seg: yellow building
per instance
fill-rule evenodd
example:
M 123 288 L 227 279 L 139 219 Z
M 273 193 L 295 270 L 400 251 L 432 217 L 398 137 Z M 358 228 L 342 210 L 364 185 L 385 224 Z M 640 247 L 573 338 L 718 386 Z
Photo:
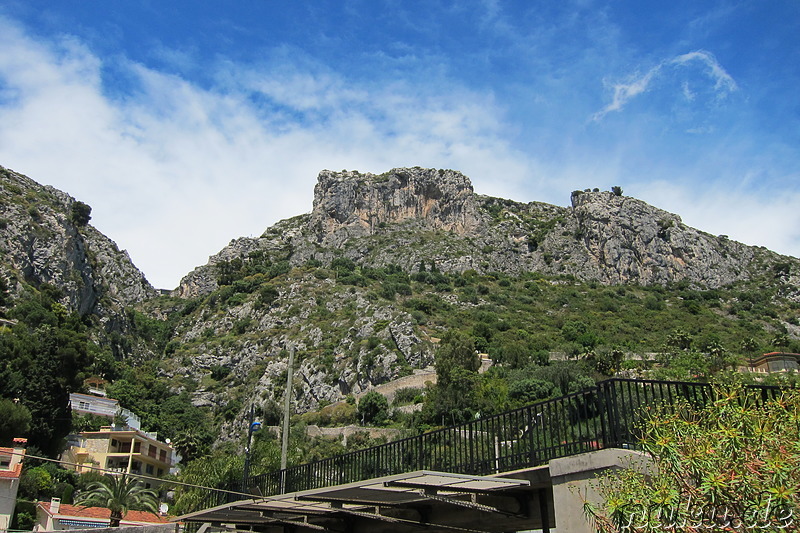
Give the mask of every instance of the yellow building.
M 740 368 L 740 371 L 769 374 L 779 373 L 794 372 L 800 371 L 800 354 L 780 352 L 770 352 L 749 360 L 747 367 Z
M 73 437 L 69 447 L 62 456 L 62 460 L 76 464 L 75 470 L 80 473 L 91 471 L 90 467 L 101 468 L 116 472 L 160 477 L 169 472 L 174 460 L 173 450 L 169 444 L 158 441 L 156 435 L 127 427 L 119 428 L 106 426 L 97 431 L 83 432 Z M 159 486 L 159 481 L 144 478 L 143 483 L 147 488 Z

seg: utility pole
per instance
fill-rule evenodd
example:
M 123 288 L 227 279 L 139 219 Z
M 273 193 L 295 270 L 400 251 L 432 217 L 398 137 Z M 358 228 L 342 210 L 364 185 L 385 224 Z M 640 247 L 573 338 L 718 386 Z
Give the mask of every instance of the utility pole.
M 287 374 L 287 381 L 285 393 L 285 400 L 282 431 L 281 464 L 282 477 L 281 488 L 281 493 L 285 493 L 285 471 L 287 467 L 288 444 L 289 430 L 289 425 L 291 413 L 291 400 L 293 385 L 293 368 L 295 351 L 294 346 L 290 346 Z

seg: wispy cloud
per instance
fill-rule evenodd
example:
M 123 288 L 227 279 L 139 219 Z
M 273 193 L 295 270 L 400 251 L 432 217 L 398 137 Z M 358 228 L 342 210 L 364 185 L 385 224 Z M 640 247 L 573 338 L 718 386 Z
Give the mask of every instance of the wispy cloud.
M 710 52 L 703 50 L 699 50 L 678 56 L 670 61 L 671 64 L 680 65 L 685 65 L 698 62 L 706 66 L 706 73 L 715 83 L 714 88 L 721 96 L 737 90 L 737 85 L 734 80 L 718 62 L 714 56 Z
M 469 175 L 489 177 L 481 192 L 506 196 L 529 175 L 526 156 L 514 151 L 503 137 L 502 114 L 490 97 L 454 84 L 446 94 L 400 80 L 355 86 L 340 74 L 309 61 L 305 65 L 277 59 L 268 65 L 240 65 L 222 62 L 209 66 L 215 86 L 203 89 L 188 80 L 116 57 L 114 67 L 134 82 L 128 92 L 110 97 L 103 83 L 104 62 L 73 39 L 37 43 L 9 20 L 0 20 L 0 87 L 7 96 L 0 105 L 0 163 L 62 189 L 93 206 L 93 223 L 123 246 L 156 286 L 173 287 L 179 278 L 238 235 L 257 235 L 277 220 L 310 210 L 315 176 L 323 168 L 381 172 L 395 166 L 417 165 L 460 169 Z
M 630 77 L 624 82 L 620 82 L 612 84 L 613 92 L 612 102 L 596 113 L 592 116 L 592 120 L 597 121 L 601 120 L 604 116 L 611 112 L 620 111 L 630 100 L 647 91 L 652 81 L 662 68 L 662 65 L 657 65 L 649 70 L 643 75 L 635 75 Z
M 613 90 L 612 101 L 590 117 L 592 121 L 600 121 L 609 113 L 621 111 L 630 101 L 652 89 L 658 79 L 665 77 L 664 72 L 670 68 L 681 67 L 689 67 L 698 63 L 705 67 L 703 71 L 704 75 L 714 83 L 714 90 L 720 99 L 738 88 L 736 83 L 710 52 L 703 50 L 697 50 L 661 62 L 651 68 L 643 74 L 635 74 L 628 77 L 624 82 L 606 83 Z M 681 92 L 687 100 L 694 100 L 696 95 L 691 91 L 689 83 L 685 81 L 681 85 Z

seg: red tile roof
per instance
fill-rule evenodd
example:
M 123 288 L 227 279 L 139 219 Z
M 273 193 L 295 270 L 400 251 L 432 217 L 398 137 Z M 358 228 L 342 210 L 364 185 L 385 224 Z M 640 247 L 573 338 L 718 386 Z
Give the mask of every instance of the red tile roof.
M 111 512 L 108 508 L 96 507 L 88 507 L 76 506 L 68 504 L 61 504 L 59 510 L 54 516 L 66 518 L 70 517 L 81 518 L 110 519 Z M 169 522 L 168 517 L 156 515 L 148 512 L 131 510 L 123 516 L 123 521 L 132 522 L 165 523 Z M 51 502 L 40 502 L 39 504 L 49 515 L 54 515 L 50 510 Z
M 9 470 L 0 470 L 0 478 L 12 479 L 19 478 L 21 473 L 22 465 L 21 463 L 17 463 L 13 469 Z M 5 455 L 13 455 L 15 452 L 14 448 L 0 447 L 0 454 Z
M 15 479 L 20 477 L 22 468 L 22 464 L 18 463 L 13 470 L 0 470 L 0 478 L 6 478 Z

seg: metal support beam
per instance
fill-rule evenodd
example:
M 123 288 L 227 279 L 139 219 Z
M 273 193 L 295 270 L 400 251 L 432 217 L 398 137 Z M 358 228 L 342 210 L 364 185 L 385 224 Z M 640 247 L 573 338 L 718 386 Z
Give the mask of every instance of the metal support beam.
M 340 531 L 327 528 L 323 526 L 317 524 L 313 524 L 306 521 L 299 521 L 295 520 L 283 519 L 272 517 L 268 517 L 268 520 L 276 524 L 300 528 L 312 529 L 312 530 L 329 532 L 330 533 L 341 533 Z
M 380 514 L 379 510 L 376 506 L 376 513 L 371 513 L 363 511 L 358 511 L 351 509 L 344 508 L 343 506 L 335 504 L 331 504 L 332 509 L 350 515 L 365 518 L 372 520 L 382 521 L 392 523 L 407 523 L 412 521 L 387 516 Z
M 540 514 L 542 526 L 542 533 L 550 533 L 549 521 L 549 510 L 547 494 L 547 489 L 539 489 L 539 500 Z
M 460 500 L 438 494 L 437 493 L 421 489 L 420 494 L 425 497 L 432 500 L 459 506 L 473 510 L 490 513 L 495 513 L 510 517 L 522 518 L 526 517 L 523 514 L 502 510 L 496 507 L 471 501 Z

